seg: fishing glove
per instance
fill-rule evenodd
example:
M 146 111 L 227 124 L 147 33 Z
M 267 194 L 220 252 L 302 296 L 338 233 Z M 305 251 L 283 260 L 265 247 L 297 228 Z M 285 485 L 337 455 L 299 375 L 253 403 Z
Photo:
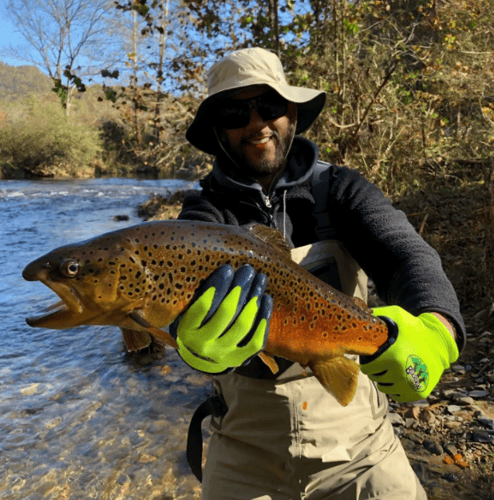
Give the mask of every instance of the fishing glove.
M 459 353 L 457 345 L 451 334 L 440 320 L 431 313 L 425 313 L 415 316 L 398 306 L 373 308 L 372 314 L 382 318 L 390 325 L 388 341 L 372 356 L 360 356 L 361 371 L 377 384 L 379 390 L 399 402 L 410 402 L 426 398 L 432 391 L 439 381 L 445 369 L 449 368 L 450 364 L 458 359 Z
M 212 374 L 219 374 L 244 364 L 265 348 L 273 305 L 271 296 L 264 294 L 268 280 L 265 275 L 256 272 L 252 266 L 244 265 L 235 272 L 231 266 L 223 265 L 208 277 L 186 311 L 177 318 L 170 326 L 170 332 L 179 345 L 179 354 L 185 362 L 195 369 Z

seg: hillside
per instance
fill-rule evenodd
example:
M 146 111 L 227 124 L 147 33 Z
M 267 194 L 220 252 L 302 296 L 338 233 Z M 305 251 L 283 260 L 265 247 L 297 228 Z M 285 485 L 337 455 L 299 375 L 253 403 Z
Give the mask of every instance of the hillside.
M 34 66 L 12 66 L 0 61 L 0 101 L 19 97 L 30 93 L 39 94 L 49 91 L 53 85 L 51 79 Z

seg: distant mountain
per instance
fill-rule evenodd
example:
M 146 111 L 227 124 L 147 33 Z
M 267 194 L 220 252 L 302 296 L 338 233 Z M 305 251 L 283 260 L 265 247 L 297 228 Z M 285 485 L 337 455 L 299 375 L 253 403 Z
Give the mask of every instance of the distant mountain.
M 0 61 L 0 100 L 15 98 L 31 93 L 39 94 L 47 92 L 53 87 L 53 83 L 49 77 L 40 71 L 37 67 L 24 65 L 22 66 L 11 66 Z

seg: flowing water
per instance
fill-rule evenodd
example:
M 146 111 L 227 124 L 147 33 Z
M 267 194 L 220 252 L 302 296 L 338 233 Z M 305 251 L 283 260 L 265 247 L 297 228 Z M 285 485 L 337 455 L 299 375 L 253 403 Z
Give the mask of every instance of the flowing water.
M 189 470 L 185 460 L 185 447 L 187 426 L 193 411 L 208 393 L 207 378 L 188 369 L 172 349 L 160 360 L 129 356 L 125 351 L 119 329 L 112 327 L 81 327 L 69 330 L 32 329 L 23 320 L 58 300 L 53 292 L 41 284 L 23 281 L 21 273 L 26 264 L 55 247 L 141 222 L 135 212 L 137 205 L 154 193 L 192 187 L 191 183 L 177 180 L 92 179 L 79 181 L 0 181 L 0 314 L 2 329 L 0 335 L 0 498 L 12 500 L 64 499 L 157 499 L 162 500 L 199 498 L 200 486 Z M 113 217 L 127 215 L 130 219 L 120 223 Z

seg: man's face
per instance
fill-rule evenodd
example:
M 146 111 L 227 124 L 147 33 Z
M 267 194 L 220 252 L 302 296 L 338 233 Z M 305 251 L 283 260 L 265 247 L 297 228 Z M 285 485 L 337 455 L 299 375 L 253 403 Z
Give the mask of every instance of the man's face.
M 286 157 L 292 141 L 296 125 L 296 104 L 289 101 L 287 111 L 283 116 L 270 120 L 266 120 L 261 117 L 255 107 L 251 108 L 249 123 L 242 128 L 226 129 L 228 128 L 218 129 L 220 138 L 226 151 L 246 175 L 256 178 L 273 174 L 284 169 Z M 231 105 L 236 100 L 244 100 L 263 95 L 273 90 L 266 85 L 258 85 L 244 89 L 229 97 Z

